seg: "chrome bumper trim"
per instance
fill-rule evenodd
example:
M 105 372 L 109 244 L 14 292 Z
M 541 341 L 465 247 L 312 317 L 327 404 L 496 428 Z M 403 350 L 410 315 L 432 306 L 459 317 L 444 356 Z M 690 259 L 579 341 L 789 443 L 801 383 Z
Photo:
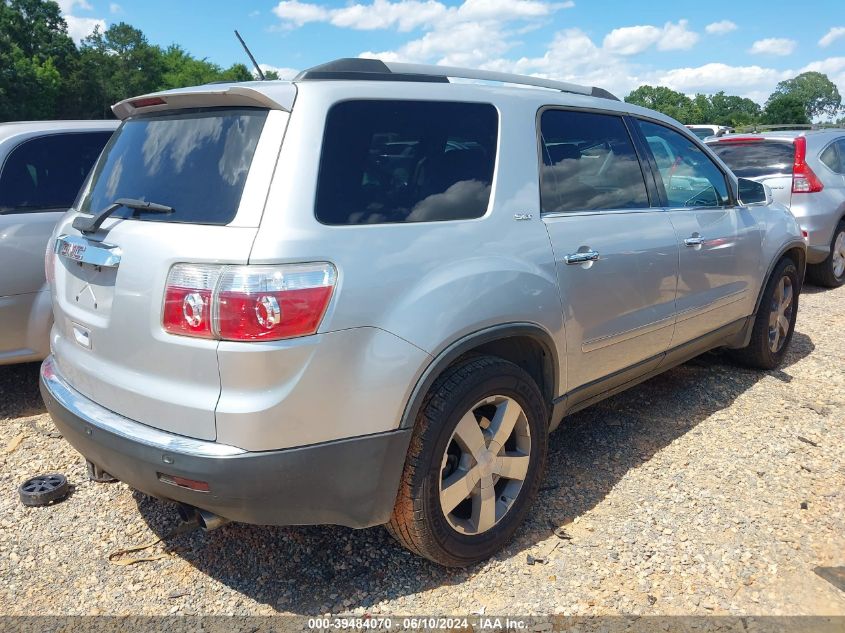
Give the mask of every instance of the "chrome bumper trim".
M 102 407 L 73 389 L 59 374 L 52 357 L 48 356 L 41 365 L 41 378 L 45 387 L 56 401 L 71 413 L 90 425 L 104 431 L 132 441 L 166 451 L 200 457 L 228 457 L 240 455 L 248 452 L 238 447 L 190 438 L 165 432 L 131 420 Z

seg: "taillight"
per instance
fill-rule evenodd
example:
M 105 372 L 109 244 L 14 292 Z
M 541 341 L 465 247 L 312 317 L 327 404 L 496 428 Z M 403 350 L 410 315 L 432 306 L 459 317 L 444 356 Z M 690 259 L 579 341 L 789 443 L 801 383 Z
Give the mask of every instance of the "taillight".
M 212 326 L 212 303 L 213 293 L 222 270 L 222 266 L 194 264 L 177 264 L 171 269 L 167 280 L 162 321 L 165 331 L 175 334 L 207 338 L 215 338 Z
M 238 341 L 273 340 L 315 334 L 330 302 L 336 280 L 336 271 L 333 265 L 326 263 L 310 263 L 267 266 L 227 266 L 180 264 L 174 266 L 168 276 L 163 317 L 164 330 L 174 334 Z
M 794 138 L 794 159 L 793 170 L 792 193 L 811 193 L 823 191 L 823 184 L 806 162 L 806 137 L 801 136 Z
M 45 252 L 44 263 L 46 281 L 51 287 L 54 283 L 55 277 L 55 261 L 56 257 L 55 248 L 55 241 L 51 238 L 48 242 Z

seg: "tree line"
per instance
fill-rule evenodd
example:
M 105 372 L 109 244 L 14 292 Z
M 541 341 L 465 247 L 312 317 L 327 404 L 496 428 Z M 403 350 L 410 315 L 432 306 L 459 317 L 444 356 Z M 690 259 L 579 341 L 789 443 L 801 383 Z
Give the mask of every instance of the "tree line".
M 809 124 L 814 119 L 822 117 L 834 118 L 842 109 L 841 98 L 836 85 L 824 74 L 819 72 L 804 72 L 793 78 L 779 82 L 763 107 L 750 99 L 726 94 L 720 91 L 712 95 L 696 94 L 693 98 L 663 86 L 644 85 L 631 92 L 624 101 L 660 111 L 686 124 L 713 124 L 733 127 L 756 124 Z M 845 123 L 845 119 L 840 119 L 838 123 Z
M 205 59 L 198 59 L 176 44 L 164 48 L 151 44 L 140 30 L 123 22 L 112 25 L 103 31 L 97 29 L 78 45 L 70 38 L 58 4 L 51 0 L 0 0 L 0 121 L 44 119 L 94 119 L 111 117 L 111 105 L 125 98 L 155 91 L 219 81 L 245 81 L 254 79 L 249 69 L 240 63 L 224 68 Z M 692 98 L 664 86 L 641 86 L 626 96 L 625 101 L 660 111 L 686 124 L 705 123 L 734 126 L 761 123 L 809 123 L 813 118 L 834 116 L 841 110 L 841 98 L 836 86 L 823 73 L 807 72 L 780 83 L 763 108 L 750 99 L 718 92 L 712 95 L 697 94 Z M 279 78 L 272 72 L 268 72 L 268 79 Z
M 125 98 L 154 91 L 220 81 L 245 81 L 254 79 L 249 69 L 240 63 L 224 68 L 205 59 L 196 58 L 176 44 L 164 48 L 151 44 L 140 30 L 125 23 L 114 24 L 104 31 L 98 29 L 78 45 L 70 38 L 58 4 L 47 0 L 0 0 L 0 121 L 47 119 L 98 119 L 111 117 L 111 105 Z

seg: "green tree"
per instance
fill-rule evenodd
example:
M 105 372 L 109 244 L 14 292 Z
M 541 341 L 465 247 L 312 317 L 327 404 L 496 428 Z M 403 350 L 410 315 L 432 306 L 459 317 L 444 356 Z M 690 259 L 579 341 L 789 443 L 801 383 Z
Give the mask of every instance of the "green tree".
M 770 96 L 769 101 L 780 95 L 788 95 L 797 99 L 802 103 L 807 118 L 811 119 L 823 116 L 835 116 L 841 108 L 841 97 L 836 85 L 824 74 L 819 72 L 805 72 L 791 79 L 785 80 L 778 83 L 774 93 Z
M 75 82 L 79 107 L 88 117 L 107 118 L 111 116 L 110 105 L 129 97 L 155 91 L 162 86 L 165 66 L 161 49 L 148 43 L 147 39 L 139 29 L 122 22 L 101 31 L 98 27 L 92 35 L 84 39 L 81 45 L 78 75 Z
M 644 85 L 631 92 L 625 99 L 626 102 L 656 110 L 685 123 L 689 122 L 693 108 L 693 101 L 684 94 L 663 86 L 656 86 Z
M 761 118 L 761 123 L 768 124 L 804 124 L 811 123 L 806 111 L 806 104 L 799 98 L 794 95 L 788 94 L 773 94 L 767 102 L 766 106 Z
M 61 115 L 64 103 L 62 99 L 67 78 L 77 62 L 77 51 L 73 42 L 67 34 L 67 28 L 56 3 L 42 0 L 0 0 L 0 121 L 43 118 L 54 118 Z
M 719 91 L 710 97 L 711 110 L 710 114 L 711 118 L 710 123 L 720 125 L 733 126 L 746 125 L 755 122 L 761 114 L 761 108 L 757 103 L 750 99 L 732 95 L 726 95 L 723 91 Z

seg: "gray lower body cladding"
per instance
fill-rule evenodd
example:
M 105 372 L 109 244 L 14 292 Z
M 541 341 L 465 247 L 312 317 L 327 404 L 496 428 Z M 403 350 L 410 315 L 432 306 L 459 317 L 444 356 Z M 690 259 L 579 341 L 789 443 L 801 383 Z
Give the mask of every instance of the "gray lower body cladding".
M 302 525 L 333 524 L 362 528 L 386 523 L 390 518 L 411 434 L 409 429 L 278 451 L 244 452 L 235 455 L 213 456 L 189 454 L 139 442 L 101 426 L 71 410 L 55 396 L 42 371 L 41 393 L 55 424 L 67 441 L 87 459 L 129 486 L 152 496 L 193 505 L 234 521 L 266 525 Z M 208 483 L 209 492 L 201 492 L 162 482 L 159 473 Z

